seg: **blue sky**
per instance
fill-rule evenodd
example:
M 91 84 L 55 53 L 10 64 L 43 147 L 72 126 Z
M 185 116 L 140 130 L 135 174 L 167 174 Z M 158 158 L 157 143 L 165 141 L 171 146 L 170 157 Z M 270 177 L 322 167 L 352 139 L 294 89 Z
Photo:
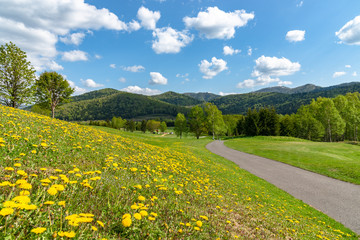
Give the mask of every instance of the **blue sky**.
M 76 94 L 103 88 L 114 88 L 120 90 L 150 95 L 168 91 L 183 92 L 210 92 L 223 95 L 234 93 L 244 93 L 254 91 L 261 88 L 280 85 L 294 87 L 310 83 L 324 87 L 358 80 L 360 65 L 360 1 L 356 0 L 319 0 L 315 1 L 305 0 L 190 0 L 186 1 L 172 0 L 88 0 L 50 0 L 46 1 L 36 0 L 12 1 L 0 0 L 0 44 L 12 41 L 28 54 L 30 60 L 36 69 L 38 75 L 45 71 L 56 71 L 64 75 L 76 90 Z

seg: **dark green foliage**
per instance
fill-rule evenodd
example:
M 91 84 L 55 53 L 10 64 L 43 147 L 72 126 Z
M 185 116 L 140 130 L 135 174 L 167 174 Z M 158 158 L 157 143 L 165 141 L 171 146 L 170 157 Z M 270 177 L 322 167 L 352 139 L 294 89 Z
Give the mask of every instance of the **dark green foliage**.
M 93 99 L 100 98 L 107 96 L 109 96 L 116 93 L 119 93 L 120 91 L 110 88 L 104 88 L 106 89 L 102 89 L 85 93 L 77 96 L 73 96 L 71 99 L 72 102 L 76 102 L 80 101 Z
M 238 136 L 240 133 L 238 127 L 239 122 L 241 122 L 244 118 L 244 116 L 242 115 L 223 115 L 223 119 L 226 127 L 226 135 L 229 136 Z
M 204 92 L 201 92 L 197 93 L 184 93 L 184 95 L 186 95 L 201 101 L 204 102 L 204 101 L 207 102 L 217 98 L 221 96 L 219 95 L 214 94 L 212 93 Z
M 279 118 L 274 107 L 270 108 L 261 108 L 258 113 L 259 115 L 258 130 L 259 128 L 259 135 L 264 136 L 278 136 L 280 131 Z
M 262 92 L 262 93 L 266 92 L 279 93 L 290 94 L 303 93 L 310 92 L 312 91 L 321 89 L 321 87 L 311 84 L 308 84 L 294 88 L 290 88 L 282 86 L 280 86 L 265 88 L 264 88 L 254 92 Z
M 254 108 L 253 110 L 249 108 L 247 113 L 245 119 L 243 127 L 244 131 L 244 134 L 248 136 L 258 136 L 260 131 L 259 130 L 259 115 L 256 109 Z
M 176 105 L 183 106 L 192 106 L 197 105 L 203 103 L 203 101 L 197 99 L 186 95 L 177 93 L 170 91 L 159 95 L 151 96 L 150 98 L 156 99 L 161 101 Z
M 140 116 L 147 116 L 163 114 L 165 115 L 176 116 L 178 112 L 187 113 L 189 110 L 183 107 L 174 105 L 151 99 L 146 96 L 131 93 L 119 92 L 108 96 L 65 104 L 59 108 L 56 117 L 61 119 L 73 121 L 92 120 L 99 120 L 110 119 L 114 116 L 121 116 L 126 119 L 131 119 Z
M 0 46 L 0 103 L 4 104 L 4 105 L 16 108 L 20 107 L 23 104 L 27 104 L 32 102 L 33 98 L 34 88 L 33 86 L 35 78 L 35 71 L 31 64 L 27 59 L 26 53 L 19 48 L 11 42 Z
M 295 136 L 301 138 L 309 140 L 318 141 L 322 139 L 324 135 L 324 128 L 322 124 L 314 117 L 314 114 L 310 108 L 308 104 L 307 106 L 302 106 L 295 115 L 294 119 L 295 127 Z
M 294 115 L 286 115 L 284 116 L 280 115 L 280 135 L 283 136 L 295 136 L 295 128 Z
M 143 133 L 145 133 L 147 129 L 146 127 L 147 123 L 147 121 L 146 120 L 142 120 L 141 123 L 141 127 L 140 128 Z
M 273 106 L 279 114 L 287 114 L 296 113 L 300 106 L 310 104 L 312 100 L 320 96 L 330 98 L 336 97 L 338 95 L 345 94 L 349 92 L 360 92 L 360 83 L 355 82 L 353 83 L 345 84 L 324 88 L 316 89 L 310 92 L 302 93 L 291 94 L 277 93 L 253 93 L 229 95 L 228 96 L 220 97 L 210 101 L 216 105 L 223 114 L 245 114 L 248 108 L 257 108 Z
M 63 103 L 70 102 L 70 96 L 74 93 L 74 89 L 69 86 L 68 80 L 64 79 L 62 75 L 55 72 L 45 72 L 40 75 L 38 81 L 37 79 L 35 84 L 36 90 L 35 94 L 37 103 L 50 109 L 54 119 L 55 113 L 55 108 L 59 105 Z
M 149 120 L 148 122 L 147 120 L 147 124 L 146 127 L 149 132 L 154 132 L 154 131 L 159 129 L 160 127 L 160 122 L 158 121 L 153 120 Z

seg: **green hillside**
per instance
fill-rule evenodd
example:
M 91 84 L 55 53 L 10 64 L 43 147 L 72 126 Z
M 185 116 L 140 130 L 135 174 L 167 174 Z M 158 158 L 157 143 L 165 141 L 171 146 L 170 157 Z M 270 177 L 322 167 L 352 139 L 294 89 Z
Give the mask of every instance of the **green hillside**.
M 71 99 L 72 102 L 76 102 L 86 100 L 94 99 L 103 97 L 111 95 L 117 93 L 119 93 L 119 91 L 115 89 L 109 88 L 104 88 L 106 89 L 102 89 L 85 93 L 80 95 L 74 96 Z
M 121 92 L 120 92 L 103 97 L 80 101 L 68 103 L 59 108 L 56 113 L 56 118 L 73 121 L 92 120 L 105 120 L 110 119 L 115 116 L 130 119 L 138 116 L 167 115 L 175 117 L 179 112 L 183 113 L 187 113 L 189 110 L 183 107 L 174 105 L 156 100 L 143 95 Z
M 198 93 L 184 93 L 184 95 L 189 96 L 193 98 L 198 99 L 198 100 L 207 102 L 216 98 L 220 97 L 221 96 L 212 93 L 204 92 L 200 92 Z
M 192 106 L 200 104 L 204 102 L 195 98 L 182 94 L 176 93 L 171 91 L 158 95 L 152 96 L 149 98 L 155 99 L 172 104 L 182 106 Z

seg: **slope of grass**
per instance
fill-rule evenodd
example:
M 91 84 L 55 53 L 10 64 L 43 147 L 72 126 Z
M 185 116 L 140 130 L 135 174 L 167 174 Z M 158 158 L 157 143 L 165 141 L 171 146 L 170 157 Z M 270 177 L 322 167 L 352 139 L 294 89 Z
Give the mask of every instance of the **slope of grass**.
M 173 138 L 155 138 L 150 135 L 144 136 L 118 132 L 108 133 L 95 129 L 52 119 L 20 110 L 0 106 L 0 239 L 198 239 L 290 239 L 339 238 L 356 239 L 356 235 L 338 223 L 262 180 L 236 167 L 231 163 L 204 150 L 204 145 L 210 140 L 206 139 L 197 142 L 187 139 L 180 141 Z M 159 146 L 144 143 L 155 143 Z
M 231 148 L 248 153 L 253 154 L 282 162 L 301 168 L 334 178 L 345 181 L 357 184 L 360 184 L 360 146 L 342 143 L 313 142 L 296 138 L 280 137 L 259 137 L 252 137 L 240 138 L 226 141 L 225 145 Z

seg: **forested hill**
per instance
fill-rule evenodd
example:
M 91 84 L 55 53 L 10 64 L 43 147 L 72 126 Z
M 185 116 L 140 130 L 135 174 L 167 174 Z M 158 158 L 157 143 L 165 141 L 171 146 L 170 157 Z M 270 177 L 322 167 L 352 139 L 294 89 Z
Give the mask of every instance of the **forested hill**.
M 98 90 L 85 93 L 80 95 L 74 96 L 71 99 L 72 102 L 76 102 L 80 101 L 93 99 L 100 98 L 111 95 L 117 93 L 121 92 L 120 91 L 115 89 L 110 88 L 106 88 L 104 89 Z
M 184 93 L 182 94 L 196 99 L 197 99 L 201 101 L 203 101 L 207 102 L 216 98 L 220 97 L 220 95 L 213 94 L 213 93 L 204 92 L 201 92 L 197 93 Z
M 294 88 L 290 88 L 282 86 L 271 87 L 269 88 L 264 88 L 256 91 L 254 91 L 258 93 L 261 92 L 268 92 L 279 93 L 292 94 L 309 92 L 322 89 L 323 88 L 312 84 L 308 84 Z
M 190 109 L 184 107 L 178 106 L 153 99 L 143 95 L 121 92 L 120 92 L 98 98 L 94 98 L 86 100 L 78 101 L 65 104 L 58 109 L 56 113 L 56 118 L 73 121 L 92 120 L 104 120 L 111 119 L 115 116 L 129 119 L 138 117 L 139 116 L 157 116 L 161 115 L 175 118 L 178 112 L 186 114 Z
M 295 113 L 301 105 L 305 105 L 310 103 L 312 99 L 315 99 L 320 96 L 325 97 L 332 98 L 338 95 L 343 95 L 349 92 L 360 92 L 360 82 L 354 82 L 352 83 L 342 84 L 340 85 L 317 89 L 310 92 L 306 92 L 293 94 L 289 94 L 269 92 L 264 93 L 258 92 L 244 94 L 230 95 L 214 99 L 214 100 L 209 102 L 213 103 L 225 114 L 245 114 L 248 108 L 257 108 L 269 106 L 274 106 L 279 114 L 288 114 Z
M 175 92 L 170 91 L 159 95 L 151 96 L 150 98 L 156 99 L 161 101 L 176 105 L 183 106 L 192 106 L 200 104 L 204 102 L 203 100 L 199 100 L 195 98 L 188 96 L 184 94 L 180 94 Z

